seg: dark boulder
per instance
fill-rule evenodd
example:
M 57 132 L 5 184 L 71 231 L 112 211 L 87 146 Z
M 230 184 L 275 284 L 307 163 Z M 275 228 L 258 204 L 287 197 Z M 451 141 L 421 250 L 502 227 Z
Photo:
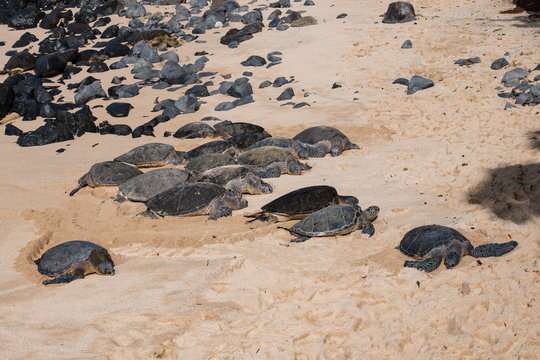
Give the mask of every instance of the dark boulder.
M 10 111 L 13 105 L 14 97 L 14 93 L 12 88 L 6 84 L 0 83 L 0 119 L 4 118 Z
M 26 32 L 13 44 L 12 48 L 24 47 L 28 45 L 33 42 L 35 42 L 39 40 L 36 36 L 28 32 Z
M 262 22 L 254 22 L 245 26 L 241 29 L 234 29 L 236 28 L 231 29 L 220 39 L 220 43 L 228 46 L 231 42 L 235 42 L 240 43 L 247 40 L 251 39 L 255 33 L 262 31 L 263 26 L 264 26 Z
M 131 104 L 127 103 L 120 102 L 116 102 L 107 106 L 106 109 L 107 113 L 114 117 L 126 117 L 128 116 L 130 111 L 133 107 Z
M 382 22 L 391 24 L 408 22 L 416 20 L 415 13 L 413 5 L 407 2 L 400 1 L 390 3 L 383 19 Z
M 10 136 L 19 136 L 23 134 L 23 131 L 13 125 L 8 123 L 5 127 L 5 135 Z
M 13 54 L 6 64 L 4 69 L 8 72 L 17 71 L 24 71 L 29 70 L 34 68 L 36 61 L 36 57 L 30 53 L 26 50 Z
M 45 15 L 37 7 L 32 4 L 28 6 L 23 9 L 16 12 L 10 19 L 8 26 L 14 28 L 18 30 L 24 29 L 35 28 L 41 19 Z
M 37 76 L 42 77 L 49 77 L 57 75 L 63 73 L 66 67 L 67 62 L 71 62 L 75 60 L 78 54 L 78 50 L 76 49 L 69 49 L 63 50 L 50 54 L 39 57 L 36 61 L 34 71 Z
M 26 132 L 19 136 L 17 140 L 17 144 L 22 147 L 37 146 L 66 141 L 75 139 L 74 138 L 66 122 L 58 122 L 54 120 L 47 120 L 46 124 L 33 131 Z
M 103 122 L 99 124 L 99 132 L 101 135 L 112 134 L 122 136 L 126 136 L 131 134 L 132 133 L 132 129 L 128 125 L 122 124 L 113 125 L 108 123 L 107 121 L 103 121 Z

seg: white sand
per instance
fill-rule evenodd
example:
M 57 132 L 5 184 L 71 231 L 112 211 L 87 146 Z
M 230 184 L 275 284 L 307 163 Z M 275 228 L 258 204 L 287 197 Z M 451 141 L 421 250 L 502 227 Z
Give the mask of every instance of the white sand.
M 539 130 L 539 106 L 504 110 L 505 100 L 498 97 L 496 88 L 507 69 L 517 66 L 533 69 L 540 59 L 539 23 L 523 23 L 524 14 L 502 15 L 498 12 L 512 7 L 507 1 L 413 1 L 419 21 L 396 25 L 380 24 L 389 1 L 316 0 L 316 6 L 292 5 L 319 19 L 319 25 L 278 32 L 265 30 L 233 50 L 218 43 L 227 28 L 207 32 L 205 44 L 189 43 L 177 49 L 183 63 L 193 63 L 196 51 L 207 50 L 211 55 L 204 71 L 217 71 L 214 89 L 229 72 L 235 80 L 244 70 L 253 71 L 254 103 L 225 112 L 214 112 L 215 105 L 230 98 L 220 95 L 208 97 L 197 113 L 180 116 L 155 128 L 156 138 L 87 134 L 73 141 L 29 148 L 17 147 L 14 137 L 0 136 L 1 167 L 0 250 L 0 354 L 7 359 L 420 359 L 537 359 L 540 353 L 539 180 L 539 150 L 532 148 L 528 132 Z M 331 125 L 340 129 L 362 148 L 339 156 L 307 160 L 313 169 L 301 175 L 269 179 L 275 193 L 248 197 L 249 207 L 214 223 L 205 217 L 149 219 L 133 216 L 144 210 L 144 204 L 112 202 L 116 188 L 84 188 L 72 198 L 66 195 L 93 163 L 111 159 L 140 144 L 161 140 L 185 151 L 209 140 L 180 140 L 162 134 L 211 114 L 223 120 L 251 122 L 262 126 L 274 136 L 291 136 L 312 125 Z M 371 239 L 357 232 L 341 237 L 315 238 L 301 244 L 289 244 L 290 235 L 273 224 L 245 224 L 242 215 L 293 189 L 314 184 L 333 184 L 341 194 L 358 196 L 363 207 L 375 204 L 382 208 Z M 430 274 L 403 267 L 405 256 L 395 249 L 405 232 L 415 226 L 434 223 L 451 226 L 464 233 L 475 245 L 516 239 L 520 246 L 503 257 L 480 260 L 467 256 L 452 271 L 442 267 Z M 108 248 L 116 264 L 115 277 L 93 275 L 66 285 L 44 286 L 33 262 L 45 249 L 62 242 L 77 239 L 93 241 Z M 150 112 L 155 97 L 177 99 L 184 91 L 153 90 L 147 87 L 129 101 L 135 106 L 128 119 L 112 119 L 103 108 L 92 109 L 99 122 L 128 123 L 134 128 L 158 114 Z M 531 165 L 522 169 L 523 186 L 516 185 L 512 171 L 501 177 L 503 189 L 495 186 L 484 201 L 500 207 L 500 218 L 487 206 L 469 203 L 468 194 L 487 178 L 489 170 L 518 164 Z M 258 89 L 260 81 L 293 76 L 294 102 L 308 101 L 312 106 L 294 110 L 274 100 L 286 87 Z M 252 54 L 263 56 L 275 49 L 283 52 L 283 64 L 268 68 L 244 68 L 238 64 Z M 422 75 L 435 81 L 435 87 L 408 96 L 403 86 L 390 84 L 395 78 Z M 23 34 L 3 26 L 4 52 Z M 511 67 L 494 72 L 489 65 L 508 50 Z M 479 56 L 483 62 L 469 67 L 453 65 L 455 59 Z M 98 74 L 106 90 L 113 75 L 129 75 L 129 69 Z M 41 121 L 16 121 L 12 123 L 24 130 L 36 129 Z M 74 83 L 87 76 L 85 70 L 66 83 Z M 406 39 L 412 40 L 413 49 L 399 49 Z M 108 104 L 99 98 L 88 105 Z M 340 12 L 349 14 L 345 19 L 335 19 Z M 335 81 L 343 87 L 330 89 Z M 528 219 L 516 224 L 515 217 Z M 69 102 L 72 93 L 63 92 Z

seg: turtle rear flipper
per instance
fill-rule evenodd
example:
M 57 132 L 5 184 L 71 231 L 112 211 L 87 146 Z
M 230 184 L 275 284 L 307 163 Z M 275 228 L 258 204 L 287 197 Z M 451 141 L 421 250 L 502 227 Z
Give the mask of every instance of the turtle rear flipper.
M 435 258 L 428 258 L 424 260 L 412 261 L 408 261 L 410 260 L 405 261 L 404 266 L 407 267 L 415 268 L 426 272 L 431 272 L 438 268 L 440 265 L 442 261 L 442 259 L 438 257 L 433 257 Z
M 358 145 L 349 141 L 347 145 L 348 145 L 349 149 L 354 149 L 358 150 L 361 148 Z
M 60 275 L 52 279 L 48 280 L 45 280 L 41 283 L 44 285 L 57 284 L 64 283 L 68 283 L 74 280 L 84 278 L 84 273 L 81 271 L 76 271 L 74 272 L 68 273 Z
M 512 241 L 504 243 L 494 243 L 481 245 L 475 248 L 469 252 L 470 255 L 477 258 L 486 257 L 498 257 L 503 255 L 509 252 L 515 248 L 519 244 L 515 241 Z

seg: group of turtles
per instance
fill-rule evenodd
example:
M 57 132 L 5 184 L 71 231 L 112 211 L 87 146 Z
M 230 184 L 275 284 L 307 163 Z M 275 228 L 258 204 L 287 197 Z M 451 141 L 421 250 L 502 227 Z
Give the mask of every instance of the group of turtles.
M 298 161 L 301 155 L 306 157 L 329 153 L 336 157 L 345 150 L 358 148 L 339 130 L 326 126 L 318 126 L 304 130 L 292 139 L 267 137 L 254 142 L 242 151 L 231 145 L 232 140 L 213 141 L 186 152 L 177 151 L 173 146 L 160 143 L 151 143 L 137 147 L 113 160 L 95 164 L 78 182 L 78 186 L 70 192 L 71 196 L 85 186 L 93 187 L 111 185 L 119 185 L 117 201 L 127 200 L 145 202 L 147 209 L 141 215 L 153 217 L 206 215 L 212 220 L 231 215 L 233 210 L 247 208 L 247 201 L 241 197 L 243 193 L 254 194 L 272 193 L 272 186 L 261 179 L 280 176 L 285 173 L 298 173 L 311 167 Z M 290 228 L 280 227 L 295 236 L 290 242 L 303 242 L 312 237 L 343 235 L 348 234 L 358 229 L 372 237 L 374 233 L 373 221 L 377 218 L 380 209 L 376 206 L 370 206 L 364 210 L 359 206 L 357 197 L 339 195 L 334 187 L 326 185 L 317 185 L 294 190 L 262 206 L 261 210 L 246 216 L 255 221 L 280 222 L 294 220 L 300 220 Z M 517 241 L 487 244 L 474 248 L 468 239 L 454 229 L 438 225 L 428 225 L 415 228 L 406 233 L 397 249 L 415 261 L 405 261 L 404 266 L 430 272 L 438 268 L 443 260 L 447 268 L 454 268 L 465 255 L 480 257 L 502 256 L 517 247 Z M 92 273 L 114 275 L 114 264 L 107 250 L 98 245 L 84 241 L 70 241 L 49 249 L 36 262 L 39 272 L 54 279 L 42 281 L 44 285 L 68 282 Z M 185 169 L 165 167 L 145 172 L 138 169 L 168 165 L 176 166 L 185 163 Z M 231 123 L 233 128 L 250 128 L 244 123 Z M 233 162 L 219 160 L 220 155 L 228 157 Z

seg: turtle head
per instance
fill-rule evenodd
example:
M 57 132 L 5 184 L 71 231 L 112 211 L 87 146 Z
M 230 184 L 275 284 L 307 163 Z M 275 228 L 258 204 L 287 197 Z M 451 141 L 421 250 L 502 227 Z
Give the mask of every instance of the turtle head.
M 105 262 L 101 262 L 98 266 L 98 268 L 100 272 L 100 274 L 105 275 L 114 275 L 115 271 L 114 270 L 114 266 L 112 262 L 106 261 Z
M 380 210 L 381 209 L 377 206 L 371 206 L 364 210 L 365 217 L 366 216 L 367 221 L 374 221 L 377 217 Z
M 450 250 L 452 251 L 449 251 L 445 258 L 444 262 L 447 269 L 449 269 L 453 268 L 457 265 L 459 264 L 461 258 L 461 254 L 454 250 Z

